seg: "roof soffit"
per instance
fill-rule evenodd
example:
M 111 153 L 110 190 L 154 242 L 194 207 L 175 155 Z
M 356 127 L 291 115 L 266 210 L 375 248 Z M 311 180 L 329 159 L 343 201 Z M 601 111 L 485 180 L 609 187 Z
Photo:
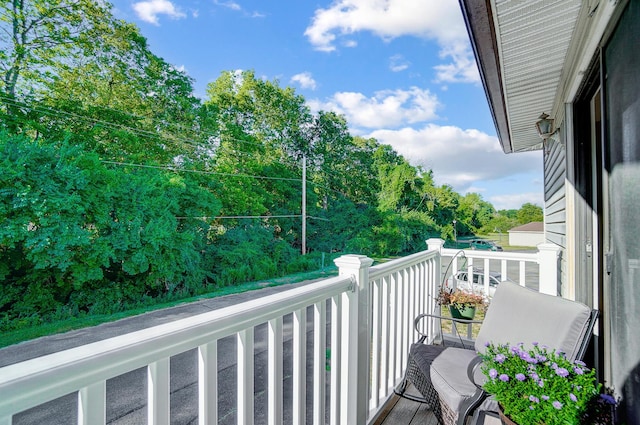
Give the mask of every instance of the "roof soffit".
M 535 128 L 535 122 L 543 111 L 552 114 L 558 89 L 571 40 L 582 4 L 581 0 L 496 0 L 492 2 L 502 80 L 504 90 L 507 118 L 509 123 L 511 144 L 514 152 L 531 150 L 539 147 L 541 141 Z
M 506 153 L 539 149 L 542 143 L 535 129 L 535 123 L 542 111 L 554 115 L 554 109 L 557 105 L 558 89 L 561 83 L 569 49 L 583 2 L 579 0 L 460 0 L 482 79 L 502 147 Z

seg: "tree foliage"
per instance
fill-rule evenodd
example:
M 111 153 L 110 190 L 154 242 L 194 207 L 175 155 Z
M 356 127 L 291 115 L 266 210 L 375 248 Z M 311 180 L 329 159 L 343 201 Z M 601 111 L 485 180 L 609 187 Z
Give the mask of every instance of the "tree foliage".
M 458 236 L 471 234 L 505 219 L 477 194 L 459 195 L 449 185 L 436 186 L 432 172 L 412 165 L 389 145 L 351 134 L 345 118 L 333 112 L 311 111 L 305 100 L 291 88 L 256 77 L 254 71 L 228 71 L 209 84 L 206 99 L 195 98 L 192 78 L 154 54 L 136 26 L 113 18 L 109 4 L 90 0 L 20 0 L 0 3 L 0 213 L 4 224 L 0 231 L 0 328 L 14 328 L 54 317 L 121 310 L 138 303 L 202 293 L 210 289 L 315 268 L 320 253 L 357 253 L 385 257 L 421 251 L 428 237 L 454 238 L 454 219 Z M 307 235 L 302 235 L 301 203 L 304 195 L 307 205 Z M 538 212 L 527 206 L 516 218 L 535 217 Z M 302 193 L 302 163 L 306 163 L 306 193 Z M 308 256 L 300 255 L 302 237 L 306 236 Z
M 198 217 L 217 214 L 219 202 L 195 177 L 151 169 L 115 169 L 105 166 L 95 154 L 64 144 L 60 147 L 37 144 L 23 137 L 0 134 L 0 147 L 3 172 L 0 176 L 0 213 L 5 218 L 0 233 L 0 276 L 3 280 L 0 310 L 19 317 L 44 315 L 64 306 L 81 310 L 112 309 L 117 305 L 143 297 L 178 291 L 192 293 L 200 291 L 210 272 L 202 267 L 208 228 Z
M 518 211 L 517 215 L 517 219 L 520 224 L 526 224 L 532 222 L 539 222 L 543 221 L 543 212 L 542 208 L 536 205 L 529 203 L 525 203 Z

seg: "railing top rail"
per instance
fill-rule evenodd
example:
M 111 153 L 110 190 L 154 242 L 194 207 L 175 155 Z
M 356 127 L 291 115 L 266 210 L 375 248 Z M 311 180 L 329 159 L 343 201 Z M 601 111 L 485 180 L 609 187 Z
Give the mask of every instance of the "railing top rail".
M 434 250 L 426 250 L 408 256 L 396 259 L 371 267 L 369 273 L 370 280 L 374 280 L 394 272 L 405 269 L 408 266 L 414 265 L 434 258 L 438 255 L 438 252 Z
M 215 340 L 284 315 L 352 289 L 354 284 L 352 276 L 338 276 L 239 304 L 89 344 L 0 368 L 0 418 L 12 412 L 18 412 L 70 393 L 97 382 L 103 381 L 157 361 L 189 350 Z
M 466 249 L 464 251 L 466 258 L 472 258 L 485 259 L 485 258 L 498 260 L 523 261 L 538 262 L 539 258 L 537 251 L 533 252 L 515 252 L 493 251 L 472 250 Z M 444 257 L 450 257 L 455 255 L 461 250 L 459 249 L 443 248 L 441 255 Z

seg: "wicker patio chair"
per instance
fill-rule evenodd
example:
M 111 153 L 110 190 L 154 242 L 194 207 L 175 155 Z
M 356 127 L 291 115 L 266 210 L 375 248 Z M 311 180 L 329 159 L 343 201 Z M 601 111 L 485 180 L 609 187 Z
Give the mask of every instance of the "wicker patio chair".
M 421 335 L 420 340 L 411 346 L 407 372 L 396 393 L 403 397 L 428 403 L 441 425 L 464 425 L 467 419 L 487 397 L 479 384 L 484 380 L 479 367 L 480 362 L 476 352 L 485 352 L 485 343 L 506 344 L 524 343 L 525 348 L 530 348 L 533 342 L 555 348 L 565 353 L 570 360 L 581 359 L 586 351 L 598 312 L 581 303 L 558 297 L 539 293 L 510 282 L 502 282 L 496 291 L 481 326 L 473 348 L 423 344 L 429 336 L 422 332 L 419 323 L 426 318 L 430 317 L 442 320 L 442 316 L 421 313 L 415 320 L 416 329 Z M 413 397 L 406 393 L 406 387 L 410 381 L 425 398 Z M 470 321 L 446 318 L 455 322 L 466 323 Z

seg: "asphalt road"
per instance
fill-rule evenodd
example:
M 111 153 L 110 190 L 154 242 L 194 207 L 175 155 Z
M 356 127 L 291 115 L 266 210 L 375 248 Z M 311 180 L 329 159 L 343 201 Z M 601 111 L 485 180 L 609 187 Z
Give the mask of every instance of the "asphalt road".
M 42 338 L 5 348 L 0 350 L 0 366 L 6 365 L 139 329 L 234 304 L 309 283 L 302 283 L 269 288 L 202 301 L 142 315 L 90 328 Z M 145 367 L 107 381 L 107 423 L 121 425 L 145 424 L 147 415 L 146 401 L 147 388 Z M 171 424 L 197 424 L 198 418 L 197 351 L 191 350 L 171 358 L 170 365 L 170 410 Z M 234 337 L 227 337 L 218 341 L 218 407 L 220 424 L 236 424 L 236 342 Z M 13 421 L 14 425 L 68 425 L 77 423 L 77 395 L 73 393 L 14 416 Z M 263 324 L 255 328 L 255 424 L 266 424 L 267 398 L 267 325 Z M 292 423 L 292 318 L 290 314 L 284 318 L 283 330 L 284 338 L 284 362 L 283 367 L 284 423 Z M 313 316 L 310 309 L 308 315 L 307 355 L 312 359 L 313 337 Z M 312 382 L 312 362 L 307 362 L 307 383 L 310 395 Z M 307 421 L 312 422 L 312 398 L 307 399 Z

